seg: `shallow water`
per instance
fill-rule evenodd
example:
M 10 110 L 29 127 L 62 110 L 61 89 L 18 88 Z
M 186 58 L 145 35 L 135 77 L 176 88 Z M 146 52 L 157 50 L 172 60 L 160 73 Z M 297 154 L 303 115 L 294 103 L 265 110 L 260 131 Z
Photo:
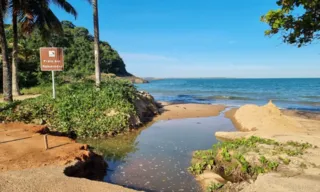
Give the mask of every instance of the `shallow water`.
M 107 173 L 104 179 L 105 181 L 132 188 L 148 191 L 201 191 L 200 187 L 192 175 L 188 173 L 187 169 L 190 165 L 193 150 L 210 149 L 214 143 L 218 143 L 213 133 L 217 131 L 233 131 L 234 127 L 229 119 L 225 118 L 223 114 L 216 117 L 200 118 L 176 120 L 164 121 L 160 121 L 153 124 L 149 127 L 141 131 L 126 135 L 120 135 L 111 139 L 86 141 L 88 143 L 104 154 L 109 166 Z

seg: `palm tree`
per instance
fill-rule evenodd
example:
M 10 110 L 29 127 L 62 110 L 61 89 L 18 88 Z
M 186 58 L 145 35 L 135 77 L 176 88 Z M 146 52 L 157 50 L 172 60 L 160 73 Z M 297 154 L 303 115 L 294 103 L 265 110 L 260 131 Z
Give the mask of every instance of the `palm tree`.
M 1 0 L 0 5 L 0 35 L 1 47 L 2 57 L 3 77 L 3 89 L 4 101 L 11 102 L 13 101 L 12 94 L 12 90 L 11 83 L 12 85 L 11 72 L 11 67 L 9 63 L 8 56 L 8 48 L 5 31 L 4 28 L 4 15 L 7 9 L 7 4 L 9 3 L 5 0 Z
M 17 22 L 20 6 L 21 6 L 20 2 L 22 1 L 18 0 L 13 0 L 11 1 L 12 5 L 12 19 L 13 35 L 13 39 L 12 58 L 12 92 L 14 96 L 16 95 L 20 95 L 20 94 L 17 71 L 18 71 L 17 66 L 18 68 L 18 57 L 17 59 L 18 51 L 18 20 Z
M 93 16 L 94 24 L 94 46 L 95 64 L 95 72 L 96 86 L 99 87 L 100 87 L 101 80 L 100 65 L 100 56 L 99 39 L 99 26 L 98 9 L 98 0 L 92 0 L 93 8 L 93 12 L 94 18 Z
M 43 1 L 35 0 L 10 0 L 10 5 L 12 12 L 13 38 L 12 64 L 12 83 L 13 95 L 20 95 L 17 71 L 18 73 L 18 57 L 17 59 L 18 51 L 18 19 L 21 23 L 22 28 L 22 33 L 31 33 L 35 27 L 39 28 L 44 39 L 48 39 L 51 32 L 55 32 L 59 34 L 63 34 L 63 30 L 59 20 L 52 11 L 49 7 L 50 3 L 54 3 L 67 12 L 76 17 L 77 13 L 73 6 L 69 4 L 66 0 L 41 0 Z

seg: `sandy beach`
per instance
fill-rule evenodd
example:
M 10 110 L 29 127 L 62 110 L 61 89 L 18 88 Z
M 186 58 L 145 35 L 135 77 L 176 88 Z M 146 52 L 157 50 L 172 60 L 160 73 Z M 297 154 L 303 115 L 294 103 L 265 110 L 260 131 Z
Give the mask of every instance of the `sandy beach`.
M 223 105 L 219 105 L 199 104 L 172 104 L 163 102 L 161 103 L 163 107 L 161 110 L 162 111 L 161 115 L 157 116 L 155 119 L 156 121 L 161 120 L 181 119 L 188 118 L 206 117 L 219 115 L 226 107 Z
M 20 123 L 0 124 L 0 140 L 1 144 L 0 153 L 0 191 L 15 191 L 19 190 L 28 191 L 57 191 L 88 191 L 86 190 L 105 191 L 134 191 L 116 185 L 84 179 L 69 177 L 63 173 L 65 168 L 75 163 L 76 160 L 83 160 L 90 156 L 86 145 L 79 144 L 72 140 L 65 137 L 49 136 L 49 150 L 44 150 L 43 137 L 40 133 L 46 127 L 42 126 L 28 125 Z M 302 142 L 308 142 L 313 145 L 320 146 L 320 115 L 317 113 L 313 113 L 298 111 L 279 110 L 274 104 L 270 103 L 261 107 L 254 105 L 247 105 L 225 112 L 225 116 L 231 119 L 235 126 L 240 131 L 236 132 L 215 132 L 216 137 L 227 140 L 231 140 L 244 137 L 257 136 L 265 138 L 270 138 L 282 142 L 292 140 Z M 307 169 L 302 171 L 290 166 L 286 171 L 273 172 L 258 176 L 257 180 L 251 184 L 246 185 L 243 190 L 248 192 L 259 191 L 265 191 L 266 188 L 270 187 L 275 191 L 316 191 L 314 186 L 319 186 L 320 172 L 320 152 L 319 148 L 309 149 L 308 153 L 300 157 L 307 165 Z M 157 121 L 163 120 L 204 117 L 215 116 L 220 114 L 226 107 L 221 105 L 187 104 L 174 104 L 162 103 L 162 113 L 154 119 Z M 66 188 L 63 186 L 71 184 L 78 187 L 72 187 Z M 55 185 L 52 184 L 52 179 L 55 179 Z M 39 178 L 43 178 L 40 183 Z
M 248 138 L 251 136 L 255 136 L 273 139 L 280 142 L 294 141 L 299 142 L 307 142 L 316 147 L 308 150 L 307 153 L 295 158 L 294 161 L 304 165 L 304 169 L 299 168 L 292 163 L 284 169 L 281 169 L 276 172 L 259 175 L 256 181 L 244 187 L 242 191 L 247 191 L 251 192 L 256 191 L 265 191 L 269 189 L 273 191 L 320 191 L 320 148 L 320 122 L 318 113 L 312 113 L 297 111 L 279 110 L 273 103 L 269 102 L 269 103 L 261 107 L 254 105 L 245 105 L 236 110 L 233 110 L 226 114 L 226 116 L 231 118 L 239 132 L 215 132 L 216 137 L 225 140 L 233 140 L 239 138 Z

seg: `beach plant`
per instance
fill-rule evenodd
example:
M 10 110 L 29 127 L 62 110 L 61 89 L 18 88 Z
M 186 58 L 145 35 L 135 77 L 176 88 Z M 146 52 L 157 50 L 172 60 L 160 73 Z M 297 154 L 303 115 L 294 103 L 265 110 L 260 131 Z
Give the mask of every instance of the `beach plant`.
M 292 161 L 290 159 L 281 157 L 282 156 L 279 156 L 279 160 L 280 160 L 286 165 L 290 165 L 288 164 Z
M 249 179 L 255 179 L 258 175 L 272 171 L 276 171 L 281 162 L 285 165 L 289 165 L 290 161 L 289 157 L 303 154 L 308 149 L 312 147 L 312 145 L 308 143 L 302 143 L 291 141 L 285 143 L 281 143 L 271 139 L 268 139 L 253 136 L 246 138 L 238 139 L 231 141 L 220 142 L 212 146 L 213 149 L 196 151 L 193 156 L 193 162 L 189 169 L 190 172 L 197 175 L 202 173 L 206 170 L 211 170 L 219 174 L 226 179 L 230 181 L 237 182 Z M 289 158 L 283 158 L 280 156 L 285 156 Z
M 222 188 L 224 185 L 225 184 L 219 183 L 213 183 L 213 182 L 208 186 L 206 191 L 208 192 L 212 192 Z
M 130 126 L 130 118 L 136 115 L 136 110 L 133 102 L 136 96 L 137 92 L 136 88 L 130 83 L 122 80 L 111 79 L 101 84 L 100 91 L 97 91 L 92 82 L 69 84 L 62 86 L 57 89 L 57 98 L 52 100 L 50 91 L 46 92 L 37 98 L 25 100 L 20 102 L 11 104 L 3 107 L 0 116 L 0 121 L 22 121 L 28 123 L 45 123 L 52 130 L 68 134 L 74 134 L 80 137 L 101 137 L 107 135 L 119 133 L 129 130 Z

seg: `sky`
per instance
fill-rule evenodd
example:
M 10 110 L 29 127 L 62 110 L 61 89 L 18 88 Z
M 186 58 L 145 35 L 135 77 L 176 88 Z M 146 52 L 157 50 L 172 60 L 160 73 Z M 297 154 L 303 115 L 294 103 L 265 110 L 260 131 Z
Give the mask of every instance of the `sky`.
M 211 0 L 99 0 L 100 39 L 109 42 L 113 48 L 117 51 L 123 59 L 129 72 L 137 76 L 144 77 L 228 77 L 241 78 L 320 77 L 320 46 L 319 42 L 300 48 L 282 43 L 280 36 L 268 37 L 264 36 L 264 30 L 268 29 L 267 24 L 260 22 L 260 16 L 266 13 L 271 9 L 276 9 L 276 0 L 245 0 L 241 1 L 235 0 L 223 1 Z M 56 7 L 52 7 L 59 19 L 72 21 L 75 25 L 85 27 L 93 34 L 93 23 L 92 8 L 86 0 L 68 0 L 78 10 L 78 16 L 76 20 Z

